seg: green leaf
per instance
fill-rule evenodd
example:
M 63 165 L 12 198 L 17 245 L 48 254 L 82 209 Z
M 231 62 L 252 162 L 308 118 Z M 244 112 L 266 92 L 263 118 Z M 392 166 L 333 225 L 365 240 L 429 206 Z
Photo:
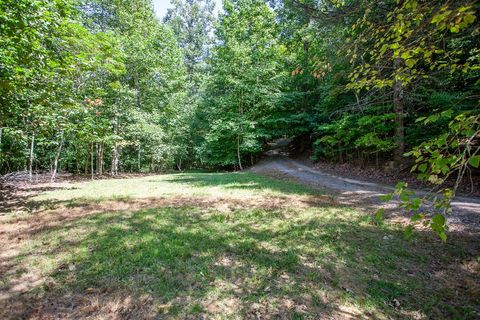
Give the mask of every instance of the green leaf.
M 377 210 L 374 215 L 374 219 L 376 223 L 380 223 L 383 222 L 384 218 L 385 209 L 383 208 L 381 208 Z
M 406 187 L 407 187 L 408 184 L 405 182 L 401 181 L 397 183 L 395 187 L 395 189 L 402 189 Z
M 413 206 L 415 210 L 418 210 L 419 206 L 420 208 L 421 203 L 421 199 L 417 197 L 415 198 L 414 198 L 410 201 L 412 202 L 412 206 Z
M 406 240 L 410 240 L 411 239 L 413 235 L 413 231 L 414 229 L 412 225 L 410 225 L 406 227 L 404 231 L 404 236 Z
M 480 155 L 475 155 L 477 156 L 474 156 L 470 158 L 469 158 L 468 162 L 472 167 L 477 168 L 479 167 L 480 163 Z
M 446 242 L 447 238 L 446 232 L 444 231 L 442 231 L 438 233 L 439 236 L 443 242 Z
M 417 213 L 413 215 L 411 219 L 414 222 L 416 222 L 424 218 L 425 216 L 423 214 Z
M 427 164 L 425 163 L 423 163 L 418 166 L 418 170 L 423 173 L 425 172 L 427 168 Z
M 410 68 L 411 68 L 416 64 L 416 60 L 414 59 L 409 59 L 405 60 L 405 65 Z
M 437 226 L 443 226 L 445 224 L 446 220 L 444 216 L 440 214 L 439 214 L 432 216 L 432 223 L 436 225 Z
M 384 194 L 386 195 L 382 195 L 379 197 L 382 201 L 387 202 L 391 200 L 392 200 L 393 196 L 392 194 Z

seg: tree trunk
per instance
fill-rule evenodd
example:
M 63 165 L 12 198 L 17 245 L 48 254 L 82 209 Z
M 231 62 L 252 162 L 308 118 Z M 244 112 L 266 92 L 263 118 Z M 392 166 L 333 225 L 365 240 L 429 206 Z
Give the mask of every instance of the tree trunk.
M 240 131 L 238 135 L 237 136 L 237 154 L 238 162 L 240 170 L 243 170 L 243 168 L 241 160 L 240 145 L 240 141 L 241 139 L 240 134 L 243 134 L 243 92 L 240 92 L 240 98 L 238 111 L 239 111 L 240 118 L 242 122 L 240 124 Z
M 138 172 L 141 172 L 141 145 L 139 142 L 138 147 L 137 161 L 138 163 Z
M 111 175 L 113 176 L 117 175 L 118 171 L 118 146 L 117 142 L 118 126 L 118 122 L 119 120 L 118 115 L 115 116 L 114 129 L 114 136 L 115 142 L 112 151 L 111 170 Z M 117 114 L 117 111 L 116 106 L 115 109 L 115 114 Z M 137 86 L 137 80 L 135 83 L 136 83 Z
M 92 142 L 91 147 L 90 153 L 91 157 L 90 159 L 91 165 L 91 179 L 94 180 L 94 149 L 93 144 Z
M 31 182 L 32 178 L 33 165 L 34 155 L 34 151 L 35 137 L 35 133 L 33 130 L 32 134 L 30 147 L 29 160 L 29 179 Z
M 396 127 L 395 128 L 394 137 L 396 145 L 397 146 L 394 152 L 394 160 L 397 165 L 401 164 L 403 159 L 403 155 L 405 150 L 404 139 L 404 88 L 402 82 L 399 80 L 395 80 L 394 87 L 393 99 L 395 118 Z M 403 62 L 402 58 L 397 58 L 394 63 L 394 69 L 398 69 L 402 66 Z
M 240 135 L 237 135 L 237 152 L 238 162 L 240 170 L 243 170 L 241 159 L 240 148 Z
M 111 175 L 113 176 L 117 175 L 118 171 L 118 147 L 116 141 L 112 150 L 112 154 L 111 171 Z
M 182 160 L 181 157 L 177 163 L 177 167 L 180 172 L 182 169 L 181 170 Z
M 96 168 L 98 176 L 103 174 L 103 144 L 101 143 L 97 143 L 96 146 Z
M 3 126 L 0 120 L 0 156 L 2 152 L 2 140 Z
M 102 175 L 103 175 L 103 154 L 104 156 L 103 148 L 103 144 L 102 142 L 99 146 L 99 174 Z
M 103 143 L 101 143 L 100 146 L 100 173 L 102 176 L 103 172 L 103 157 L 105 153 L 104 151 L 105 151 L 103 147 Z
M 122 164 L 120 160 L 121 158 L 122 153 L 122 149 L 121 145 L 117 145 L 117 150 L 118 148 L 117 155 L 117 175 L 119 171 L 120 172 L 123 172 Z
M 115 143 L 113 147 L 112 161 L 111 172 L 112 176 L 116 176 L 118 173 L 118 145 L 117 141 L 118 129 L 118 121 L 117 108 L 115 104 L 115 123 L 113 127 L 113 134 L 115 138 Z
M 63 131 L 62 129 L 59 143 L 55 157 L 52 170 L 51 182 L 53 182 L 55 179 L 57 172 L 58 167 L 58 163 L 60 156 L 62 148 L 64 141 L 64 129 Z

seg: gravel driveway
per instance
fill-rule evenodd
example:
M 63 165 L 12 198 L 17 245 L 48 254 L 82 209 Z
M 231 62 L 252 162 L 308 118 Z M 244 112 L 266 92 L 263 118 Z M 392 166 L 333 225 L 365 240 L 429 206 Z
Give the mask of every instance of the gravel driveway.
M 334 175 L 311 168 L 305 163 L 282 156 L 271 156 L 249 170 L 253 172 L 278 176 L 285 178 L 294 180 L 297 182 L 323 189 L 327 193 L 334 195 L 340 204 L 356 205 L 372 211 L 379 207 L 385 207 L 391 215 L 398 216 L 399 213 L 394 202 L 386 204 L 379 199 L 379 196 L 394 191 L 393 186 L 384 185 L 375 183 L 362 181 Z M 451 230 L 472 233 L 478 233 L 480 230 L 480 198 L 476 197 L 456 197 L 452 203 L 453 208 L 453 212 L 448 218 L 449 225 Z M 427 192 L 420 190 L 416 190 L 417 194 L 423 195 Z

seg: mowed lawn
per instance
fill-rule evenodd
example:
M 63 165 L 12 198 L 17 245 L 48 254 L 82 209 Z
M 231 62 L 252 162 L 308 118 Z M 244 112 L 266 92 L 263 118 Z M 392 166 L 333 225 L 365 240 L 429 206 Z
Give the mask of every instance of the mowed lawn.
M 283 319 L 473 319 L 479 317 L 480 294 L 479 285 L 479 238 L 472 235 L 451 234 L 446 245 L 428 232 L 417 232 L 413 241 L 404 241 L 401 226 L 386 222 L 382 225 L 374 225 L 367 211 L 337 204 L 335 198 L 306 187 L 249 173 L 183 173 L 175 174 L 57 184 L 27 200 L 25 207 L 14 209 L 0 217 L 0 237 L 5 243 L 0 276 L 0 318 L 13 319 Z

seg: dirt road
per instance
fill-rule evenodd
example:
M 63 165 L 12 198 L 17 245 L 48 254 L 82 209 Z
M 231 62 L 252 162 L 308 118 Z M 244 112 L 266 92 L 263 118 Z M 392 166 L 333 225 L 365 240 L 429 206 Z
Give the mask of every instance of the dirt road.
M 379 196 L 393 191 L 394 187 L 375 183 L 368 182 L 337 176 L 311 168 L 306 164 L 296 160 L 281 156 L 273 156 L 268 158 L 250 170 L 260 174 L 267 174 L 279 176 L 322 189 L 326 192 L 335 196 L 340 204 L 357 205 L 373 211 L 380 206 L 384 207 L 394 214 L 395 210 L 395 203 L 386 204 L 379 200 Z M 450 226 L 452 230 L 475 233 L 480 232 L 480 198 L 472 197 L 456 197 L 452 204 L 454 212 L 448 218 Z M 419 190 L 417 194 L 425 194 L 425 191 Z

